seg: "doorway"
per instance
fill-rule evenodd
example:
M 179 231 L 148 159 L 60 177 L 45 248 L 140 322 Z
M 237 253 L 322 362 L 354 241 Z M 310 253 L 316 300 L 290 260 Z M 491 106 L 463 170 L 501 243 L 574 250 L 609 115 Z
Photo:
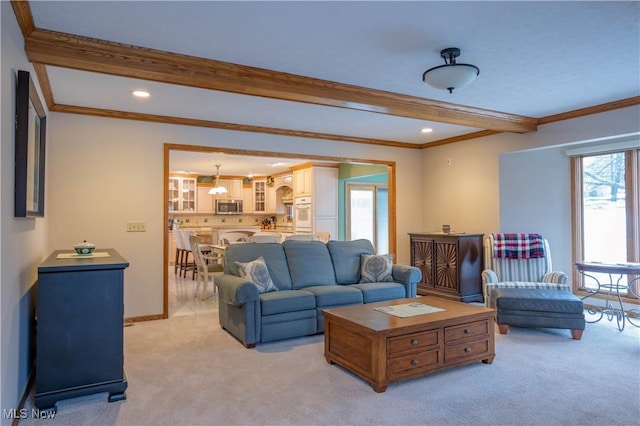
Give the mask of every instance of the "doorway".
M 258 157 L 281 158 L 285 160 L 296 159 L 304 159 L 310 163 L 317 162 L 330 162 L 360 166 L 374 165 L 383 167 L 387 175 L 386 208 L 378 208 L 378 214 L 376 220 L 379 227 L 386 227 L 386 233 L 378 230 L 377 237 L 380 241 L 377 243 L 387 246 L 385 252 L 394 253 L 396 249 L 395 196 L 395 162 L 391 161 L 373 160 L 316 155 L 261 151 L 257 151 L 238 149 L 189 145 L 173 144 L 165 143 L 164 148 L 164 179 L 162 183 L 164 225 L 169 222 L 169 212 L 167 208 L 169 197 L 167 189 L 169 183 L 170 159 L 172 151 L 185 151 L 196 153 L 215 154 L 219 155 L 252 158 Z M 164 227 L 163 250 L 163 318 L 168 318 L 169 312 L 169 262 L 169 231 L 167 226 Z M 377 193 L 378 200 L 382 200 L 383 194 Z M 386 218 L 382 217 L 381 211 L 387 212 Z

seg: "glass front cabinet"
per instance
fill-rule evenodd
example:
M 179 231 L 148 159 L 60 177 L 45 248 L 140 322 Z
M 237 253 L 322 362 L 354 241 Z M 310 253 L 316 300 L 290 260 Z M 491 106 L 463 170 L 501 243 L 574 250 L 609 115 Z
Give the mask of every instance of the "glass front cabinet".
M 169 212 L 196 212 L 196 196 L 197 188 L 196 184 L 197 178 L 170 176 L 168 183 L 168 208 Z

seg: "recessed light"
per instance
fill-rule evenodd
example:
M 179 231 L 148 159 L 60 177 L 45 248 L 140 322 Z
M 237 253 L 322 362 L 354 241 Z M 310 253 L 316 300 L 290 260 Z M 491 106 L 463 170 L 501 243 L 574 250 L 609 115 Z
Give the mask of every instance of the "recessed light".
M 150 93 L 146 91 L 140 90 L 134 90 L 132 93 L 134 96 L 142 98 L 146 98 L 150 96 Z
M 422 131 L 420 132 L 425 133 L 430 133 L 434 130 L 431 128 L 424 128 L 420 130 Z

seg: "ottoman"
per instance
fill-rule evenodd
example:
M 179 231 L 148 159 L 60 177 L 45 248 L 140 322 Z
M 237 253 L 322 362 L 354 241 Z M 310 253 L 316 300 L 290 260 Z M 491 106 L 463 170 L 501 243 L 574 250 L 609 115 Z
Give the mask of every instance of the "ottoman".
M 510 326 L 571 329 L 572 339 L 580 340 L 585 326 L 585 318 L 583 310 L 583 303 L 581 299 L 569 292 L 560 290 L 542 289 L 528 289 L 503 288 L 495 290 L 497 313 L 497 323 L 501 334 L 506 334 Z

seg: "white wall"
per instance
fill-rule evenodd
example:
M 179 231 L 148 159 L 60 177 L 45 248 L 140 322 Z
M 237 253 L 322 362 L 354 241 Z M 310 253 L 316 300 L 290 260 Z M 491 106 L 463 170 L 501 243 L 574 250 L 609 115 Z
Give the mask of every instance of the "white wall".
M 50 222 L 50 249 L 69 248 L 74 244 L 85 239 L 103 247 L 116 248 L 131 264 L 125 271 L 125 317 L 134 317 L 162 314 L 162 253 L 163 233 L 166 227 L 163 221 L 163 198 L 165 187 L 163 180 L 163 155 L 164 143 L 169 143 L 236 148 L 372 160 L 391 160 L 397 162 L 397 231 L 398 239 L 397 256 L 399 263 L 409 263 L 409 246 L 407 233 L 416 229 L 421 222 L 422 212 L 413 206 L 420 205 L 421 178 L 419 151 L 348 143 L 342 143 L 169 125 L 52 113 L 50 127 L 48 196 L 53 203 L 48 215 Z M 125 233 L 126 221 L 143 221 L 147 223 L 147 233 Z
M 551 241 L 554 269 L 564 271 L 570 275 L 573 268 L 571 261 L 570 162 L 565 153 L 565 149 L 600 139 L 608 139 L 618 135 L 627 135 L 640 131 L 640 105 L 540 126 L 537 132 L 525 134 L 501 134 L 423 150 L 423 230 L 438 231 L 443 223 L 449 223 L 455 231 L 484 233 L 518 231 L 523 232 L 540 232 Z M 451 159 L 451 165 L 447 165 L 447 159 Z
M 16 70 L 32 71 L 32 79 L 37 82 L 32 66 L 27 60 L 23 50 L 23 38 L 14 16 L 10 2 L 3 0 L 0 4 L 1 26 L 1 102 L 0 106 L 1 126 L 0 165 L 0 255 L 1 259 L 0 274 L 0 314 L 1 318 L 0 357 L 1 373 L 0 410 L 16 408 L 25 390 L 32 365 L 32 356 L 34 309 L 33 299 L 38 265 L 48 256 L 47 232 L 52 201 L 45 196 L 45 219 L 17 219 L 13 217 L 14 199 L 14 147 L 15 141 L 14 126 Z M 2 416 L 1 424 L 10 424 L 11 420 Z M 47 170 L 47 180 L 51 173 Z

